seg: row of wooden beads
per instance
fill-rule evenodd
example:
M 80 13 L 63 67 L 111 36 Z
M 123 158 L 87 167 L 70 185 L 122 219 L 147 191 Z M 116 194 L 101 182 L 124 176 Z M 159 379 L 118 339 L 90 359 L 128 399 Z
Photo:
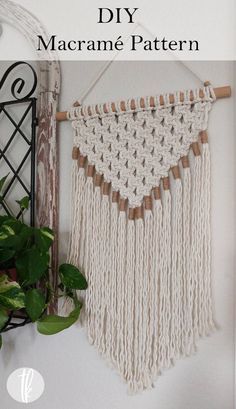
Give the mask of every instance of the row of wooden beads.
M 134 208 L 130 208 L 127 203 L 127 199 L 121 198 L 118 191 L 112 191 L 112 203 L 118 203 L 119 211 L 126 211 L 128 207 L 128 218 L 131 220 L 142 218 L 144 214 L 144 210 L 152 210 L 153 200 L 152 195 L 144 196 L 143 204 L 141 206 Z M 94 183 L 95 187 L 101 187 L 102 194 L 109 196 L 111 189 L 111 184 L 103 180 L 103 176 L 101 174 L 95 173 L 95 166 L 88 163 L 86 173 L 87 177 L 91 177 L 94 178 Z M 87 160 L 85 156 L 80 155 L 79 148 L 74 147 L 72 153 L 72 159 L 77 161 L 79 168 L 85 168 Z M 179 165 L 177 165 L 173 167 L 172 166 L 171 171 L 174 179 L 176 180 L 181 178 L 181 175 Z M 198 142 L 194 142 L 191 146 L 194 156 L 201 156 L 201 151 Z M 157 186 L 152 189 L 154 200 L 161 200 L 161 187 Z M 162 178 L 162 187 L 164 191 L 170 189 L 170 181 L 169 176 Z M 207 131 L 201 131 L 199 135 L 201 143 L 208 143 Z M 188 156 L 185 156 L 180 159 L 183 168 L 187 168 L 191 166 L 190 165 Z

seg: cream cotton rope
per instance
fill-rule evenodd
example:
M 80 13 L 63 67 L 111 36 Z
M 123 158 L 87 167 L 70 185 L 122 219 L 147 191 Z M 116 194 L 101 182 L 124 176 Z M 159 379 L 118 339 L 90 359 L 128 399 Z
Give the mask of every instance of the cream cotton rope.
M 82 295 L 84 302 L 83 323 L 87 329 L 89 341 L 95 345 L 103 356 L 113 365 L 128 384 L 130 390 L 135 392 L 151 387 L 155 378 L 179 358 L 193 353 L 199 338 L 211 332 L 214 327 L 212 308 L 210 229 L 210 154 L 206 131 L 209 111 L 215 99 L 213 89 L 209 86 L 202 88 L 203 98 L 199 96 L 200 89 L 185 92 L 182 99 L 179 92 L 174 93 L 174 103 L 170 103 L 169 95 L 161 95 L 164 104 L 160 102 L 160 96 L 155 96 L 155 107 L 150 107 L 150 98 L 144 98 L 145 107 L 141 106 L 140 99 L 126 101 L 125 112 L 118 101 L 115 105 L 115 113 L 112 104 L 73 107 L 68 113 L 74 132 L 72 179 L 72 225 L 67 259 L 78 266 L 88 279 L 88 292 Z M 135 110 L 130 106 L 135 100 Z

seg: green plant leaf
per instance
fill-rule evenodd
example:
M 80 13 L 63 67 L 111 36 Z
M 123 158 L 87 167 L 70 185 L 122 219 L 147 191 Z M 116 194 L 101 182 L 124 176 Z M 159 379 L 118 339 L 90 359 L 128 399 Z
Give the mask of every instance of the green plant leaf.
M 0 333 L 0 350 L 2 347 L 2 335 Z
M 10 237 L 15 235 L 15 233 L 11 226 L 9 225 L 4 223 L 1 227 L 0 234 L 0 240 L 4 240 Z
M 18 283 L 14 281 L 11 281 L 7 275 L 5 274 L 4 274 L 0 276 L 0 294 L 3 293 L 13 287 L 20 287 Z
M 7 309 L 17 310 L 25 307 L 25 295 L 22 289 L 18 283 L 14 281 L 10 281 L 8 277 L 4 275 L 0 277 L 0 306 L 1 306 Z
M 14 310 L 17 310 L 25 307 L 25 295 L 21 288 L 13 287 L 12 288 L 5 292 L 0 294 L 0 305 L 1 305 L 6 308 Z
M 7 216 L 9 217 L 5 219 L 2 224 L 8 226 L 13 230 L 16 235 L 16 233 L 18 234 L 22 228 L 23 224 L 21 221 L 11 216 Z
M 14 248 L 20 240 L 19 235 L 21 228 L 22 227 L 20 222 L 10 217 L 7 219 L 3 220 L 3 223 L 1 224 L 0 231 L 0 248 Z
M 18 252 L 22 251 L 22 249 L 26 250 L 27 248 L 31 248 L 33 244 L 33 228 L 25 225 L 23 225 L 20 232 L 19 233 L 19 241 L 15 246 L 16 251 Z
M 2 187 L 3 188 L 6 181 L 10 173 L 8 173 L 8 174 L 1 178 L 0 181 L 0 193 L 2 191 Z
M 72 325 L 78 320 L 80 312 L 81 307 L 77 306 L 71 313 L 68 317 L 63 317 L 56 315 L 49 315 L 45 316 L 39 320 L 37 322 L 37 329 L 41 334 L 48 335 L 52 335 L 64 330 L 68 328 Z
M 7 311 L 1 308 L 0 309 L 0 330 L 2 329 L 8 320 L 8 316 Z
M 60 278 L 65 287 L 69 288 L 70 289 L 78 289 L 83 290 L 87 289 L 88 285 L 86 279 L 79 270 L 78 268 L 70 264 L 64 264 L 60 265 L 59 270 Z
M 32 246 L 34 237 L 33 236 L 34 228 L 26 225 L 20 221 L 10 217 L 0 220 L 0 248 L 7 249 L 5 248 L 13 249 L 17 252 L 24 248 L 26 249 L 30 246 Z
M 0 226 L 1 228 L 2 224 L 12 218 L 10 217 L 12 216 L 4 215 L 0 215 Z
M 35 239 L 35 243 L 40 250 L 43 251 L 48 251 L 51 246 L 54 239 L 54 235 L 53 231 L 50 228 L 46 227 L 42 227 L 44 228 L 36 229 L 35 228 L 34 235 Z
M 17 273 L 19 274 L 20 282 L 24 285 L 31 285 L 36 283 L 40 279 L 47 269 L 49 265 L 49 255 L 46 253 L 40 253 L 37 249 L 33 248 L 25 251 L 17 258 L 16 263 Z
M 28 291 L 27 291 L 25 295 L 25 304 L 26 310 L 30 318 L 33 322 L 37 320 L 41 315 L 43 312 L 45 308 L 45 297 L 43 293 L 40 290 L 36 289 L 32 289 Z
M 0 249 L 0 264 L 5 262 L 13 258 L 15 254 L 15 251 L 10 249 Z
M 0 247 L 3 248 L 17 248 L 19 245 L 20 241 L 19 236 L 13 235 L 15 236 L 8 236 L 7 238 L 6 234 L 4 237 L 0 232 Z
M 24 210 L 29 208 L 29 198 L 30 197 L 26 196 L 24 197 L 20 200 L 16 200 L 16 203 L 18 203 L 20 207 L 21 210 Z

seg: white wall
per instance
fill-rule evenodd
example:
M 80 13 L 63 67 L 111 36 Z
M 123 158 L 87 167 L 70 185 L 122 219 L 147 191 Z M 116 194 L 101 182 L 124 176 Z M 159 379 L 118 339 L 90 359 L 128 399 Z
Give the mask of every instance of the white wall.
M 1 407 L 14 409 L 22 406 L 13 401 L 7 394 L 5 387 L 7 377 L 16 367 L 29 366 L 41 371 L 46 383 L 45 394 L 31 406 L 35 408 L 54 409 L 158 409 L 233 409 L 234 367 L 234 285 L 235 205 L 235 143 L 234 98 L 216 101 L 210 116 L 209 131 L 212 154 L 212 219 L 213 241 L 213 278 L 215 301 L 215 315 L 219 329 L 210 337 L 201 341 L 196 356 L 179 361 L 175 367 L 164 373 L 157 382 L 154 389 L 135 396 L 129 396 L 124 385 L 117 374 L 100 358 L 97 352 L 87 341 L 84 331 L 76 326 L 56 336 L 48 337 L 37 334 L 33 326 L 9 332 L 4 338 L 4 346 L 0 354 L 0 362 L 1 378 L 0 385 Z M 135 96 L 146 95 L 198 86 L 199 84 L 189 71 L 176 63 L 118 62 L 113 64 L 88 97 L 86 102 L 100 102 Z M 69 223 L 69 192 L 72 138 L 72 133 L 69 122 L 61 123 L 58 141 L 60 149 L 60 259 L 65 260 Z M 62 77 L 61 110 L 66 110 L 80 96 L 102 64 L 97 62 L 62 62 Z M 233 86 L 234 76 L 234 65 L 229 62 L 192 62 L 191 66 L 203 80 L 210 79 L 214 86 L 229 84 Z

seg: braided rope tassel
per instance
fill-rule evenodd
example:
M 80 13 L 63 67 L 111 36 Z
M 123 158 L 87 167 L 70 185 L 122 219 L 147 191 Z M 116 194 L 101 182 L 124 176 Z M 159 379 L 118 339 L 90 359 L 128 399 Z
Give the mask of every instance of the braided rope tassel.
M 72 262 L 80 266 L 80 254 L 82 253 L 81 249 L 82 245 L 81 246 L 82 240 L 82 215 L 83 211 L 84 193 L 85 184 L 86 182 L 84 165 L 85 167 L 85 158 L 80 155 L 78 162 L 78 171 L 76 181 L 75 193 L 74 218 L 72 221 L 74 228 L 73 244 L 74 250 L 72 254 L 69 259 L 71 263 Z
M 106 318 L 108 301 L 107 300 L 107 286 L 106 284 L 110 276 L 109 265 L 110 249 L 109 245 L 110 241 L 110 202 L 108 193 L 109 185 L 104 181 L 103 187 L 103 191 L 101 203 L 100 233 L 100 239 L 101 243 L 100 248 L 100 276 L 101 296 L 99 318 L 99 331 L 98 348 L 101 353 L 105 354 L 107 349 L 106 326 Z
M 83 221 L 83 226 L 84 230 L 83 234 L 84 240 L 84 251 L 83 270 L 87 280 L 89 287 L 91 283 L 91 245 L 92 237 L 93 215 L 93 210 L 92 206 L 94 193 L 94 187 L 93 180 L 94 166 L 88 164 L 87 171 L 87 179 L 85 185 L 84 196 Z M 84 300 L 84 306 L 82 316 L 86 321 L 86 325 L 92 326 L 90 325 L 91 309 L 91 291 L 80 291 L 80 295 Z
M 175 180 L 174 183 L 172 206 L 172 229 L 171 274 L 171 329 L 170 333 L 171 339 L 171 357 L 174 359 L 179 359 L 181 351 L 183 319 L 182 292 L 182 185 L 180 177 L 179 167 L 177 166 L 171 169 Z
M 113 192 L 112 196 L 111 213 L 110 238 L 110 246 L 111 250 L 110 257 L 110 268 L 111 280 L 110 284 L 111 288 L 110 289 L 110 305 L 108 308 L 108 328 L 107 335 L 109 339 L 108 343 L 111 343 L 111 361 L 115 364 L 116 350 L 116 339 L 117 335 L 116 318 L 117 286 L 117 259 L 116 255 L 117 247 L 117 241 L 118 219 L 118 196 L 117 192 Z
M 69 263 L 73 263 L 75 262 L 76 254 L 76 250 L 74 245 L 76 232 L 77 232 L 75 223 L 76 213 L 77 208 L 76 207 L 76 200 L 77 198 L 76 193 L 76 189 L 78 184 L 77 180 L 78 176 L 78 167 L 77 162 L 79 155 L 79 149 L 76 147 L 74 147 L 72 152 L 72 156 L 73 162 L 72 161 L 71 182 L 71 192 L 70 194 L 72 206 L 71 207 L 71 212 L 70 233 L 69 239 L 68 252 L 67 259 Z
M 204 318 L 204 332 L 207 336 L 215 327 L 213 316 L 212 297 L 212 293 L 211 266 L 211 239 L 210 216 L 210 210 L 211 206 L 210 199 L 211 186 L 210 179 L 210 152 L 206 130 L 201 133 L 202 147 L 202 192 L 204 211 L 204 215 L 203 238 L 202 242 L 203 244 L 203 260 L 204 282 L 204 286 L 202 292 L 202 303 Z
M 100 229 L 101 213 L 101 178 L 96 174 L 95 181 L 95 186 L 92 205 L 93 211 L 93 222 L 91 250 L 91 286 L 90 290 L 92 295 L 91 314 L 91 327 L 89 327 L 90 333 L 90 340 L 98 346 L 97 342 L 99 338 L 100 325 L 100 317 L 101 305 L 103 301 L 101 294 L 102 289 L 101 278 L 100 276 L 101 272 L 100 245 L 101 233 Z
M 139 208 L 135 210 L 135 263 L 135 288 L 134 292 L 135 296 L 135 312 L 134 329 L 135 333 L 134 352 L 134 363 L 135 361 L 134 370 L 134 391 L 144 388 L 143 381 L 142 352 L 143 333 L 142 318 L 143 315 L 142 306 L 143 266 L 143 252 L 144 228 L 142 216 L 142 210 L 143 209 Z
M 193 282 L 192 269 L 190 269 L 190 259 L 191 239 L 190 235 L 191 221 L 191 174 L 189 160 L 187 156 L 182 158 L 183 174 L 183 320 L 184 324 L 183 331 L 183 336 L 182 349 L 184 355 L 190 355 L 193 351 L 193 327 L 192 316 L 193 294 Z
M 86 205 L 85 196 L 86 177 L 85 172 L 85 166 L 86 158 L 82 156 L 79 156 L 78 162 L 79 172 L 78 170 L 76 193 L 76 204 L 75 221 L 74 221 L 76 232 L 76 236 L 74 237 L 75 247 L 75 254 L 74 263 L 83 271 L 83 265 L 84 237 L 85 239 L 84 230 L 84 219 L 83 215 L 84 211 L 84 206 Z M 83 291 L 76 291 L 78 296 L 83 300 Z M 80 316 L 80 322 L 83 323 L 84 317 L 83 312 Z
M 126 282 L 126 242 L 127 238 L 126 233 L 126 214 L 125 209 L 121 208 L 121 203 L 120 205 L 120 210 L 118 220 L 117 245 L 117 304 L 116 308 L 117 308 L 116 314 L 117 318 L 117 342 L 116 359 L 119 370 L 122 375 L 125 376 L 125 347 L 124 343 L 125 333 L 125 319 L 124 314 L 125 294 L 126 290 L 125 286 Z
M 150 309 L 150 325 L 153 329 L 152 344 L 152 358 L 149 363 L 152 375 L 157 376 L 159 368 L 158 356 L 159 340 L 159 317 L 158 313 L 159 307 L 159 295 L 160 263 L 160 246 L 162 219 L 162 213 L 161 192 L 159 187 L 156 187 L 153 192 L 154 197 L 153 206 L 153 250 L 152 271 L 153 269 L 152 301 L 153 305 Z
M 143 314 L 142 318 L 143 324 L 143 343 L 142 347 L 143 371 L 143 381 L 146 388 L 151 386 L 150 379 L 150 364 L 152 353 L 152 342 L 153 332 L 154 328 L 151 326 L 150 319 L 150 312 L 153 308 L 153 300 L 154 296 L 153 292 L 154 286 L 152 262 L 153 262 L 153 221 L 152 204 L 152 200 L 151 196 L 146 196 L 144 200 L 144 258 L 143 275 L 142 296 Z
M 159 294 L 160 300 L 159 307 L 160 331 L 158 352 L 159 360 L 159 370 L 170 367 L 170 343 L 169 334 L 171 314 L 170 297 L 170 291 L 171 259 L 171 196 L 169 188 L 169 178 L 163 178 L 163 191 L 162 200 L 163 204 L 162 208 L 163 210 L 161 234 L 160 259 L 160 273 Z
M 78 209 L 76 217 L 76 224 L 81 226 L 78 230 L 78 235 L 80 232 L 80 236 L 78 238 L 78 245 L 77 252 L 78 258 L 77 263 L 81 269 L 82 271 L 83 269 L 84 252 L 85 232 L 85 228 L 86 222 L 84 218 L 85 211 L 84 209 L 86 205 L 85 196 L 86 177 L 85 170 L 85 157 L 82 157 L 78 160 L 82 162 L 79 165 L 78 186 L 78 190 L 76 191 L 77 199 L 77 203 Z
M 129 389 L 132 390 L 133 388 L 134 374 L 134 362 L 133 358 L 134 342 L 134 328 L 135 306 L 134 289 L 135 291 L 135 230 L 134 213 L 134 209 L 130 208 L 129 211 L 127 226 L 127 252 L 126 275 L 126 281 L 125 285 L 127 289 L 127 296 L 125 302 L 125 310 L 126 328 L 125 365 L 125 377 L 128 381 Z
M 71 198 L 73 204 L 71 214 L 71 231 L 67 253 L 68 253 L 67 257 L 68 263 L 78 264 L 78 259 L 79 245 L 81 242 L 82 218 L 83 204 L 83 200 L 85 181 L 85 172 L 84 167 L 86 158 L 79 156 L 79 149 L 76 147 L 74 147 L 72 153 L 73 164 L 72 167 Z M 68 316 L 74 308 L 74 303 L 71 298 L 66 296 L 62 296 L 59 300 L 58 305 L 58 311 L 59 315 L 64 316 Z
M 197 142 L 193 146 L 194 158 L 194 162 L 192 178 L 193 181 L 192 186 L 192 203 L 191 226 L 191 262 L 190 266 L 191 270 L 191 274 L 193 277 L 193 295 L 192 304 L 193 324 L 194 346 L 194 350 L 196 347 L 195 342 L 199 337 L 199 275 L 201 263 L 200 256 L 201 258 L 201 251 L 200 247 L 201 237 L 201 214 L 200 210 L 201 204 L 201 194 L 200 196 L 201 188 L 201 157 L 199 147 Z
M 204 247 L 204 231 L 206 228 L 205 224 L 206 222 L 206 216 L 205 189 L 205 180 L 206 175 L 204 173 L 204 169 L 205 165 L 203 159 L 203 150 L 201 153 L 201 167 L 200 171 L 201 173 L 199 200 L 200 200 L 199 215 L 199 235 L 198 239 L 200 243 L 199 244 L 199 268 L 197 282 L 198 280 L 198 333 L 200 337 L 205 336 L 206 334 L 206 312 L 204 304 L 205 300 L 206 281 L 204 263 L 205 250 Z M 203 148 L 203 145 L 200 146 Z
M 92 234 L 92 212 L 93 190 L 93 176 L 94 166 L 89 165 L 87 169 L 87 176 L 86 181 L 84 187 L 83 204 L 82 213 L 82 220 L 81 239 L 80 243 L 79 256 L 79 266 L 85 275 L 89 283 L 90 267 L 90 246 Z M 77 293 L 81 300 L 84 301 L 84 307 L 81 311 L 80 318 L 81 323 L 87 324 L 87 299 L 88 293 L 80 289 Z

